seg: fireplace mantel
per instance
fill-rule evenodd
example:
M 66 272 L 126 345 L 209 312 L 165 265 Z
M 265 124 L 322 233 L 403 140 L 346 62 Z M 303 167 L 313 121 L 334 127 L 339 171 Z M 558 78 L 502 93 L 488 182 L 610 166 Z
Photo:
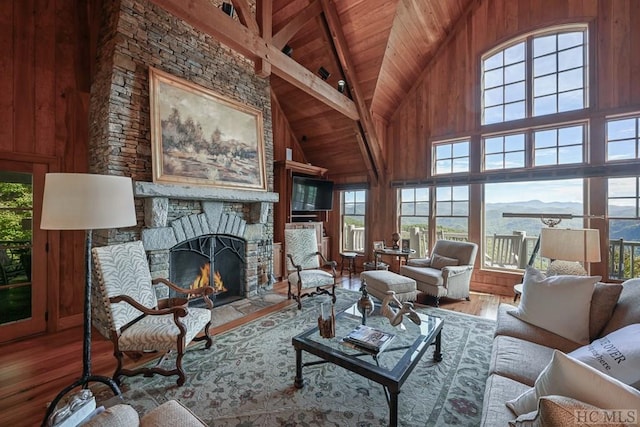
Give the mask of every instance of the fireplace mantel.
M 238 202 L 248 203 L 257 202 L 266 202 L 277 203 L 279 200 L 279 193 L 248 190 L 235 190 L 222 188 L 189 186 L 165 184 L 160 184 L 148 182 L 136 181 L 134 184 L 134 196 L 140 198 L 145 198 L 164 197 L 173 199 L 188 200 L 213 201 Z

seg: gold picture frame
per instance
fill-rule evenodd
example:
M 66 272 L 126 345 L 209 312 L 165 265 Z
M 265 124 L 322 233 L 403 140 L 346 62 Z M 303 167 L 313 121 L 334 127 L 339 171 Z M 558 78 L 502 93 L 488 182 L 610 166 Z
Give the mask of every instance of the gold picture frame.
M 263 119 L 262 111 L 227 98 L 201 86 L 150 67 L 149 72 L 149 81 L 153 182 L 187 184 L 235 189 L 245 189 L 267 191 L 266 182 Z

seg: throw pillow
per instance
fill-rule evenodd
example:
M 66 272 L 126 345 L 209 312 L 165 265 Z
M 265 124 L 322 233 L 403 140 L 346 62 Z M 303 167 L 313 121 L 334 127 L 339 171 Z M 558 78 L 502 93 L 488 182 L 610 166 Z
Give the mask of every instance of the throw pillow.
M 515 420 L 509 422 L 510 427 L 564 427 L 568 426 L 583 427 L 598 425 L 605 425 L 608 427 L 628 427 L 627 423 L 620 421 L 622 417 L 615 415 L 610 411 L 606 411 L 578 400 L 563 396 L 556 395 L 542 396 L 538 402 L 538 410 L 520 416 Z M 618 420 L 621 422 L 613 422 L 613 420 Z
M 640 324 L 633 324 L 613 332 L 602 338 L 598 339 L 587 345 L 568 353 L 568 355 L 626 384 L 631 385 L 640 380 Z
M 430 264 L 432 268 L 441 269 L 447 266 L 455 266 L 459 265 L 459 260 L 457 259 L 439 255 L 434 253 L 431 258 Z
M 539 397 L 557 395 L 568 397 L 604 409 L 629 411 L 634 410 L 640 415 L 640 391 L 622 383 L 577 360 L 572 358 L 555 349 L 551 361 L 540 374 L 535 382 L 534 387 L 525 392 L 515 399 L 505 403 L 512 411 L 517 416 L 537 410 Z
M 600 280 L 601 276 L 570 276 L 562 275 L 547 277 L 540 271 L 532 267 L 528 266 L 525 271 L 523 282 L 523 290 L 519 306 L 510 313 L 521 320 L 549 331 L 583 345 L 589 343 L 589 321 L 591 300 L 595 284 Z
M 590 341 L 600 336 L 600 334 L 609 320 L 611 319 L 613 312 L 623 288 L 621 284 L 611 284 L 598 282 L 595 287 L 591 302 L 590 313 L 590 323 L 589 327 L 590 333 Z

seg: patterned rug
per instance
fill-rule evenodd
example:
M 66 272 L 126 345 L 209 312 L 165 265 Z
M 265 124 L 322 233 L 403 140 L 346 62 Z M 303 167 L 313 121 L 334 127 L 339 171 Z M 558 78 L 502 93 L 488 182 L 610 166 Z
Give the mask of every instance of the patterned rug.
M 188 379 L 184 387 L 176 387 L 174 377 L 166 378 L 161 376 L 123 378 L 123 398 L 141 414 L 170 399 L 180 400 L 210 426 L 386 426 L 388 422 L 388 406 L 381 386 L 332 364 L 322 364 L 304 369 L 305 387 L 294 389 L 295 365 L 295 352 L 291 343 L 291 337 L 317 324 L 318 304 L 327 299 L 316 297 L 304 300 L 303 309 L 299 312 L 294 305 L 214 337 L 214 346 L 207 352 L 200 343 L 190 347 L 182 361 Z M 430 348 L 403 386 L 399 398 L 399 426 L 479 426 L 495 321 L 425 306 L 419 310 L 445 319 L 442 338 L 443 361 L 433 362 Z M 338 289 L 337 310 L 347 309 L 359 296 L 357 292 Z

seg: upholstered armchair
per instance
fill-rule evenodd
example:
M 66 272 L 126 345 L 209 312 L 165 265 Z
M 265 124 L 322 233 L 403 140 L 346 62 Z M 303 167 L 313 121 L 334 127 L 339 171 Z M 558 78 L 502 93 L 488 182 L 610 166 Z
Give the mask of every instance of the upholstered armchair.
M 429 258 L 423 259 L 410 259 L 407 264 L 401 267 L 400 274 L 415 279 L 417 290 L 435 297 L 437 307 L 440 297 L 447 297 L 456 299 L 469 299 L 470 282 L 478 247 L 476 243 L 447 240 L 437 240 Z
M 208 296 L 214 292 L 210 286 L 193 289 L 183 289 L 165 279 L 152 280 L 145 251 L 141 241 L 94 248 L 92 252 L 95 275 L 92 306 L 94 325 L 101 334 L 112 341 L 117 364 L 113 379 L 118 383 L 121 376 L 131 376 L 141 374 L 148 376 L 155 374 L 166 376 L 178 375 L 177 386 L 183 385 L 186 377 L 182 367 L 182 359 L 187 345 L 192 341 L 206 341 L 205 347 L 209 349 L 213 343 L 209 333 L 212 304 Z M 153 286 L 161 283 L 188 297 L 201 296 L 208 308 L 198 308 L 190 307 L 185 303 L 179 306 L 168 306 L 167 302 L 157 298 Z M 142 353 L 156 351 L 163 355 L 153 368 L 124 369 L 123 360 L 125 354 L 135 360 L 140 358 Z M 176 352 L 175 368 L 167 369 L 159 367 L 170 352 Z M 203 336 L 195 336 L 203 330 Z
M 336 302 L 335 290 L 337 262 L 328 260 L 318 251 L 318 243 L 315 229 L 285 229 L 285 248 L 287 259 L 288 289 L 288 299 L 294 298 L 298 304 L 298 310 L 302 307 L 301 301 L 303 297 L 325 294 L 332 296 L 332 301 Z M 312 291 L 303 293 L 302 289 L 313 288 Z M 320 267 L 327 267 L 330 271 L 324 270 Z

